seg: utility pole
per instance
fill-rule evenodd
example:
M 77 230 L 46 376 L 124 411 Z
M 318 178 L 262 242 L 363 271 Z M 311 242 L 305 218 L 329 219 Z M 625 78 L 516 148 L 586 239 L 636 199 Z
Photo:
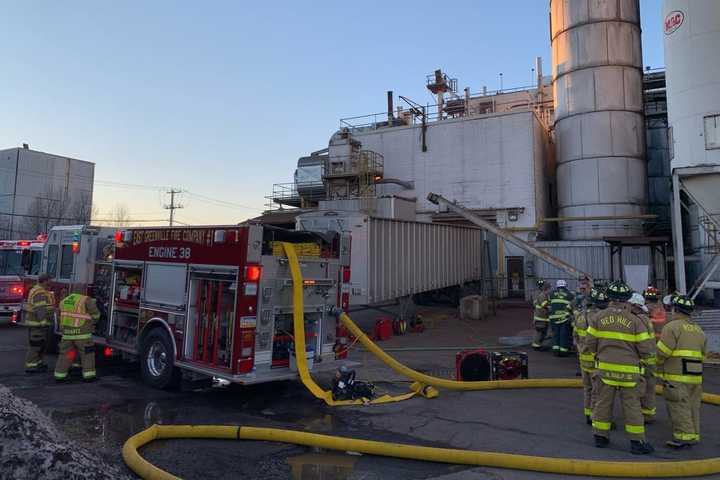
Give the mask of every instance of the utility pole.
M 183 192 L 178 189 L 171 188 L 170 190 L 166 192 L 170 195 L 170 202 L 168 205 L 164 205 L 164 208 L 170 211 L 169 220 L 169 226 L 173 226 L 174 220 L 174 210 L 183 208 L 183 205 L 176 203 L 176 196 Z

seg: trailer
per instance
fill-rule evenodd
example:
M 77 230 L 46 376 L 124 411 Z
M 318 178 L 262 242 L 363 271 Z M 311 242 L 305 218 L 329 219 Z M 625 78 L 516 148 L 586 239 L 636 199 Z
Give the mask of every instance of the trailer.
M 64 280 L 69 288 L 86 292 L 97 298 L 102 314 L 93 338 L 105 354 L 116 354 L 139 360 L 143 381 L 158 388 L 170 387 L 181 379 L 216 378 L 232 383 L 249 384 L 297 378 L 293 355 L 292 284 L 287 258 L 280 242 L 297 244 L 304 281 L 306 355 L 314 370 L 336 369 L 347 353 L 344 347 L 347 341 L 330 311 L 340 305 L 342 275 L 350 260 L 350 239 L 337 233 L 325 234 L 292 231 L 257 225 L 226 226 L 129 228 L 114 231 L 108 244 L 108 230 L 95 227 L 74 227 L 51 232 L 46 256 L 69 231 L 78 244 L 70 251 L 78 255 L 84 252 L 87 257 L 67 260 Z M 55 264 L 45 260 L 46 270 Z M 98 232 L 93 237 L 82 232 Z
M 352 239 L 349 302 L 353 307 L 378 305 L 405 299 L 417 294 L 441 289 L 454 288 L 460 292 L 464 285 L 480 281 L 482 273 L 482 230 L 472 227 L 380 218 L 357 212 L 335 211 L 318 211 L 299 215 L 296 220 L 296 229 L 300 231 L 334 231 L 349 235 Z

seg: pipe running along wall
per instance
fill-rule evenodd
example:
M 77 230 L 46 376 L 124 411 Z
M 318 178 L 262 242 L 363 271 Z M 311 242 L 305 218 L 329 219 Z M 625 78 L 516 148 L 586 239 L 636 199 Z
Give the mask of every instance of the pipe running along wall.
M 122 454 L 126 463 L 136 474 L 147 480 L 174 480 L 179 478 L 145 461 L 138 453 L 139 448 L 157 439 L 189 438 L 228 439 L 281 442 L 312 447 L 416 460 L 562 474 L 630 478 L 665 478 L 710 475 L 720 473 L 720 458 L 687 461 L 633 462 L 603 461 L 546 457 L 455 449 L 439 448 L 365 440 L 280 429 L 233 426 L 154 425 L 128 439 L 123 447 Z M 416 381 L 414 389 L 427 390 L 427 385 L 460 390 L 478 390 L 581 387 L 579 379 L 533 379 L 508 381 L 462 382 L 429 376 L 408 368 L 384 352 L 376 345 L 343 313 L 339 318 L 366 348 L 392 369 Z M 298 369 L 303 383 L 317 397 L 332 405 L 353 404 L 357 402 L 336 402 L 310 378 L 305 358 L 304 319 L 302 308 L 302 281 L 297 257 L 291 244 L 284 244 L 293 275 L 294 300 L 294 331 Z M 703 402 L 720 406 L 720 395 L 704 393 Z M 404 396 L 409 399 L 415 391 Z M 663 393 L 659 386 L 656 392 Z

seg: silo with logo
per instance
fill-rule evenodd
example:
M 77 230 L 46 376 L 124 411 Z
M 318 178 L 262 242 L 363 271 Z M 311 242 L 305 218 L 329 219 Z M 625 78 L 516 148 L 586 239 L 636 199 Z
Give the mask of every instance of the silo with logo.
M 601 239 L 605 237 L 641 235 L 643 231 L 641 220 L 636 217 L 645 213 L 647 190 L 642 85 L 642 64 L 639 4 L 637 0 L 600 1 L 596 0 L 551 0 L 550 24 L 552 47 L 552 74 L 554 87 L 558 212 L 559 217 L 573 217 L 573 221 L 559 222 L 560 235 L 563 240 Z

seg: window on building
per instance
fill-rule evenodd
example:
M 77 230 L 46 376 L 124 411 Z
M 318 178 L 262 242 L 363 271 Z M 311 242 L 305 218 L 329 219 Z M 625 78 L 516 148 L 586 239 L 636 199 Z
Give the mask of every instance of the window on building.
M 70 279 L 72 275 L 74 262 L 74 255 L 72 249 L 72 245 L 63 245 L 60 266 L 60 273 L 59 277 L 62 279 Z
M 720 149 L 720 114 L 717 114 L 704 117 L 704 124 L 705 146 L 706 150 L 715 149 Z
M 47 273 L 50 278 L 55 278 L 57 274 L 58 250 L 58 245 L 50 245 L 48 249 Z
M 674 145 L 673 128 L 671 125 L 668 129 L 668 141 L 669 155 L 670 159 L 674 159 Z

